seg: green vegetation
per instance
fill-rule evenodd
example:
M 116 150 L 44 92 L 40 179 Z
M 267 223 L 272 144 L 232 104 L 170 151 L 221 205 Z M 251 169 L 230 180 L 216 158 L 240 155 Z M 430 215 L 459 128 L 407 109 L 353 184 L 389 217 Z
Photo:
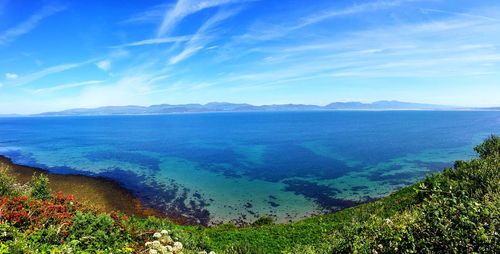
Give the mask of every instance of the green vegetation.
M 271 218 L 262 218 L 250 226 L 241 228 L 229 224 L 215 227 L 187 226 L 176 225 L 165 219 L 128 217 L 118 213 L 99 214 L 74 201 L 72 196 L 66 196 L 59 193 L 50 194 L 47 178 L 35 177 L 28 186 L 17 185 L 2 169 L 0 173 L 0 253 L 151 253 L 156 253 L 149 247 L 157 232 L 168 232 L 167 242 L 180 241 L 184 247 L 183 253 L 197 253 L 202 250 L 220 253 L 433 253 L 500 253 L 500 237 L 498 231 L 500 223 L 500 138 L 493 135 L 475 148 L 480 157 L 467 161 L 457 161 L 454 166 L 378 201 L 343 210 L 334 214 L 313 217 L 299 222 L 287 224 L 272 224 Z M 171 247 L 159 245 L 165 247 L 165 253 L 173 253 Z
M 49 199 L 51 196 L 51 191 L 48 185 L 49 184 L 49 180 L 47 176 L 45 175 L 38 175 L 40 176 L 33 175 L 32 179 L 30 183 L 31 196 L 36 199 L 45 200 Z

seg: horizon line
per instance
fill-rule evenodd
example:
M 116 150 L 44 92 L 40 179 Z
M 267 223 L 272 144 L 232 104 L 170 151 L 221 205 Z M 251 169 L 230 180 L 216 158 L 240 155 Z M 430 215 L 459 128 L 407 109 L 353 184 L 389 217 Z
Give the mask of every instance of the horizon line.
M 187 106 L 191 105 L 204 106 L 210 106 L 210 104 L 245 105 L 252 107 L 281 106 L 302 106 L 317 107 L 317 109 L 302 109 L 274 110 L 277 111 L 360 111 L 443 111 L 473 111 L 496 110 L 500 109 L 500 106 L 463 106 L 440 104 L 416 102 L 393 100 L 379 100 L 370 102 L 352 101 L 336 101 L 321 105 L 316 104 L 294 103 L 259 104 L 254 104 L 242 102 L 237 102 L 215 101 L 204 103 L 193 103 L 171 104 L 166 103 L 145 105 L 136 105 L 132 104 L 126 105 L 113 105 L 89 107 L 78 107 L 34 113 L 2 113 L 0 116 L 42 116 L 40 115 L 50 116 L 50 114 L 55 114 L 51 116 L 56 116 L 57 113 L 62 113 L 73 110 L 95 110 L 109 108 L 124 108 L 128 107 L 149 108 L 156 106 Z M 391 103 L 414 104 L 428 107 L 426 108 L 411 107 L 401 108 L 360 108 L 326 108 L 330 105 L 335 104 L 342 104 L 355 103 L 361 105 L 369 106 L 382 102 Z M 124 113 L 112 114 L 93 114 L 96 115 L 151 115 L 168 114 L 191 113 L 211 113 L 224 112 L 228 113 L 233 112 L 248 112 L 271 111 L 273 110 L 251 110 L 225 109 L 223 110 L 197 111 L 187 112 L 180 111 L 176 112 L 154 113 L 132 113 L 128 114 Z M 90 115 L 83 112 L 81 115 Z M 77 116 L 76 112 L 73 116 Z

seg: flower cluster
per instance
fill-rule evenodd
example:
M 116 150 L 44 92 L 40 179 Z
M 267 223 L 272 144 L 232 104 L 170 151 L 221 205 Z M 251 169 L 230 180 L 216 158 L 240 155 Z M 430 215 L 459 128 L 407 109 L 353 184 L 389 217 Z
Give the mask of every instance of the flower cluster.
M 167 230 L 163 230 L 160 232 L 155 232 L 153 235 L 154 241 L 147 242 L 145 243 L 146 249 L 145 253 L 152 254 L 183 254 L 183 247 L 182 243 L 178 241 L 174 241 L 170 235 L 170 232 Z M 207 252 L 205 251 L 200 252 L 200 254 L 207 254 Z M 216 254 L 212 250 L 209 254 Z
M 147 253 L 152 254 L 178 254 L 182 253 L 183 246 L 181 242 L 177 242 L 172 239 L 170 235 L 168 230 L 162 230 L 161 232 L 157 232 L 153 234 L 154 241 L 150 242 L 146 242 L 145 245 L 147 249 Z
M 54 223 L 54 224 L 70 226 L 72 222 L 72 215 L 79 205 L 79 204 L 74 201 L 74 197 L 70 195 L 65 196 L 60 193 L 56 193 L 51 199 L 43 201 L 23 196 L 4 196 L 0 197 L 0 223 L 8 222 L 10 224 L 20 228 L 24 228 L 37 229 L 42 228 L 46 225 Z

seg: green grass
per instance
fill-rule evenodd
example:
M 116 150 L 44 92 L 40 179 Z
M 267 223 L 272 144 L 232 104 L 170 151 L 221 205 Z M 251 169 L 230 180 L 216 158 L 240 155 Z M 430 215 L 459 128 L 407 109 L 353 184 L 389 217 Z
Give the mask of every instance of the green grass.
M 467 161 L 457 161 L 453 168 L 446 169 L 441 173 L 431 175 L 422 181 L 400 190 L 381 200 L 361 205 L 328 215 L 316 216 L 295 223 L 285 224 L 269 224 L 269 220 L 263 219 L 254 225 L 240 228 L 228 224 L 215 227 L 187 226 L 176 225 L 165 219 L 153 218 L 127 218 L 119 214 L 97 214 L 77 204 L 69 203 L 71 199 L 63 196 L 49 198 L 46 187 L 46 179 L 33 178 L 30 186 L 16 186 L 6 173 L 0 173 L 0 193 L 6 198 L 27 197 L 26 204 L 32 201 L 63 204 L 64 212 L 47 213 L 47 217 L 37 215 L 39 208 L 36 204 L 31 207 L 27 204 L 25 209 L 36 215 L 37 220 L 19 223 L 5 218 L 6 210 L 0 204 L 0 253 L 68 253 L 70 249 L 74 253 L 145 253 L 144 242 L 151 240 L 153 233 L 168 228 L 174 240 L 181 241 L 186 248 L 185 253 L 196 253 L 201 250 L 212 251 L 219 253 L 495 253 L 500 253 L 499 229 L 500 207 L 500 137 L 492 136 L 476 147 L 478 158 Z

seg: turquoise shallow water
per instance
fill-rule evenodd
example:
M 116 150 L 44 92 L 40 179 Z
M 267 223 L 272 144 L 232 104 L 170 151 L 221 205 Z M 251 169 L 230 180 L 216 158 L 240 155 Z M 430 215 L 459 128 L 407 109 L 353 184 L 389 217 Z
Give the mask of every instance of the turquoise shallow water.
M 53 173 L 90 175 L 109 178 L 119 183 L 139 197 L 145 204 L 171 214 L 182 214 L 192 221 L 205 224 L 224 222 L 250 222 L 263 215 L 271 215 L 281 222 L 298 219 L 314 214 L 332 211 L 386 195 L 423 177 L 427 174 L 451 165 L 453 161 L 474 156 L 472 147 L 488 135 L 500 133 L 500 112 L 387 111 L 383 112 L 341 112 L 274 112 L 189 114 L 142 116 L 44 117 L 0 118 L 0 153 L 9 157 L 16 163 L 45 168 Z

